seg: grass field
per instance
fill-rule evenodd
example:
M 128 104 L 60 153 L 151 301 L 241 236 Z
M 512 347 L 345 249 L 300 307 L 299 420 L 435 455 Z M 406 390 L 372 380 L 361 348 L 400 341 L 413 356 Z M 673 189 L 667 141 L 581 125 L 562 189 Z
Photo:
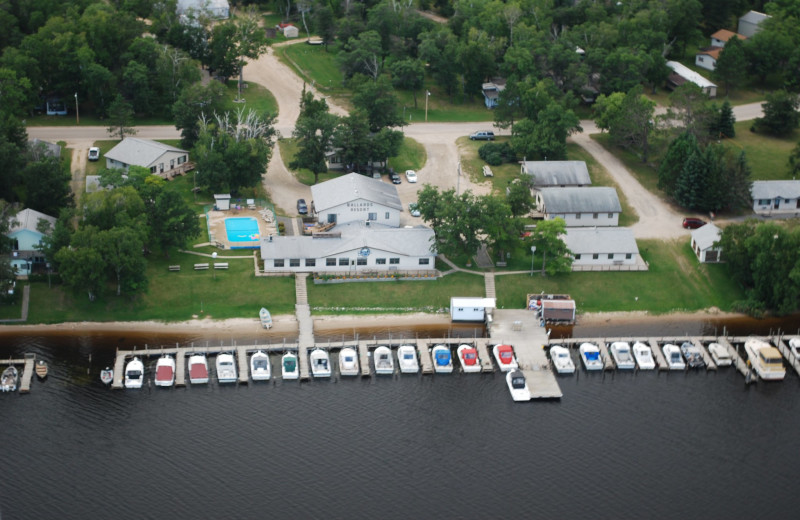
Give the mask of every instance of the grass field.
M 238 95 L 238 79 L 227 80 L 226 87 L 230 102 L 229 109 L 237 109 L 241 108 L 254 110 L 258 113 L 263 113 L 278 114 L 278 108 L 277 102 L 271 92 L 262 86 L 255 83 L 245 81 L 245 87 L 242 91 L 242 95 L 243 103 L 234 102 Z
M 778 138 L 750 132 L 753 121 L 744 121 L 735 123 L 736 137 L 732 139 L 727 139 L 723 142 L 733 145 L 738 150 L 744 150 L 751 169 L 753 180 L 790 180 L 788 160 L 791 151 L 800 140 L 800 131 L 796 130 L 787 138 Z

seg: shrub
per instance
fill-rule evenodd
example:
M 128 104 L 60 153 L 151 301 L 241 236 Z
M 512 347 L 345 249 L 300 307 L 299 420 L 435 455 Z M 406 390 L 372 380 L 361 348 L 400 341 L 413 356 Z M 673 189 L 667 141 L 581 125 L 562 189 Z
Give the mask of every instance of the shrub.
M 516 157 L 508 142 L 501 143 L 489 142 L 480 147 L 478 151 L 480 158 L 493 166 L 497 166 L 505 162 L 512 162 L 516 160 Z

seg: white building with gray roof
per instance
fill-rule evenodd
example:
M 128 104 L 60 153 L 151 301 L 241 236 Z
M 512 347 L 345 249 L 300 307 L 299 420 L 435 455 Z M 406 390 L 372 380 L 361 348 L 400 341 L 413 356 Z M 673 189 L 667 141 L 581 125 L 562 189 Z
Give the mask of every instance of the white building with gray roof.
M 607 228 L 568 228 L 564 237 L 564 242 L 573 255 L 573 270 L 647 270 L 646 265 L 640 257 L 639 250 L 631 230 L 627 228 Z
M 606 226 L 617 226 L 621 209 L 621 205 L 615 189 L 610 187 L 568 187 L 564 188 L 543 188 L 536 193 L 536 205 L 546 220 L 561 218 L 566 221 L 567 227 Z
M 423 226 L 397 228 L 366 221 L 355 221 L 335 226 L 331 231 L 311 236 L 284 236 L 261 239 L 261 256 L 264 263 L 264 271 L 268 273 L 309 272 L 326 274 L 341 273 L 351 276 L 379 273 L 433 271 L 435 267 L 434 234 L 431 229 Z
M 760 215 L 778 217 L 788 217 L 800 215 L 800 180 L 770 180 L 766 181 L 753 181 L 751 191 L 753 202 L 753 211 Z
M 400 224 L 400 214 L 403 208 L 395 186 L 377 179 L 373 179 L 356 173 L 350 173 L 343 176 L 312 186 L 313 208 L 320 222 L 342 224 L 353 222 L 369 222 L 397 228 Z
M 759 12 L 751 10 L 739 18 L 737 32 L 749 38 L 753 36 L 761 29 L 760 25 L 767 19 L 772 18 L 769 15 Z
M 129 167 L 133 165 L 147 168 L 152 173 L 166 178 L 187 171 L 189 152 L 184 150 L 155 141 L 130 137 L 124 139 L 112 149 L 105 154 L 107 168 L 119 168 L 128 171 Z
M 592 184 L 585 161 L 524 161 L 521 165 L 521 174 L 531 175 L 534 188 L 553 187 L 579 187 L 588 186 Z
M 691 236 L 691 246 L 699 261 L 705 263 L 719 262 L 723 261 L 722 256 L 722 249 L 714 244 L 720 240 L 722 230 L 712 223 L 708 223 L 692 231 Z

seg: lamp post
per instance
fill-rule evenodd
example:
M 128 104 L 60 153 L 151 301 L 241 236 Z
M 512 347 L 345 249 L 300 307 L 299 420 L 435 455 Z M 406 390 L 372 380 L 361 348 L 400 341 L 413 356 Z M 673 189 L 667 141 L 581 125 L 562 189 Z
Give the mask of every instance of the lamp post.
M 212 270 L 212 276 L 215 281 L 215 266 L 213 265 L 211 266 Z M 217 257 L 217 252 L 213 252 L 211 256 L 212 256 L 212 260 L 214 260 L 215 261 Z
M 77 91 L 74 95 L 76 107 L 76 124 L 79 125 L 79 111 L 78 98 Z
M 425 114 L 425 120 L 427 123 L 428 117 L 428 99 L 431 94 L 430 91 L 426 91 L 426 95 Z
M 531 249 L 532 256 L 531 271 L 531 277 L 533 276 L 534 268 L 534 257 L 536 249 L 536 246 L 532 246 Z

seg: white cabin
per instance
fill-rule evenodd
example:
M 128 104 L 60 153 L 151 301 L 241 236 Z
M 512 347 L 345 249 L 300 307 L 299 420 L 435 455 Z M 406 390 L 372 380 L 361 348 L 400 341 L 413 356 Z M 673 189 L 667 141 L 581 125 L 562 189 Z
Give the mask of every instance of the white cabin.
M 487 312 L 496 307 L 496 298 L 466 297 L 452 297 L 450 307 L 451 321 L 476 322 L 483 322 L 486 318 Z

